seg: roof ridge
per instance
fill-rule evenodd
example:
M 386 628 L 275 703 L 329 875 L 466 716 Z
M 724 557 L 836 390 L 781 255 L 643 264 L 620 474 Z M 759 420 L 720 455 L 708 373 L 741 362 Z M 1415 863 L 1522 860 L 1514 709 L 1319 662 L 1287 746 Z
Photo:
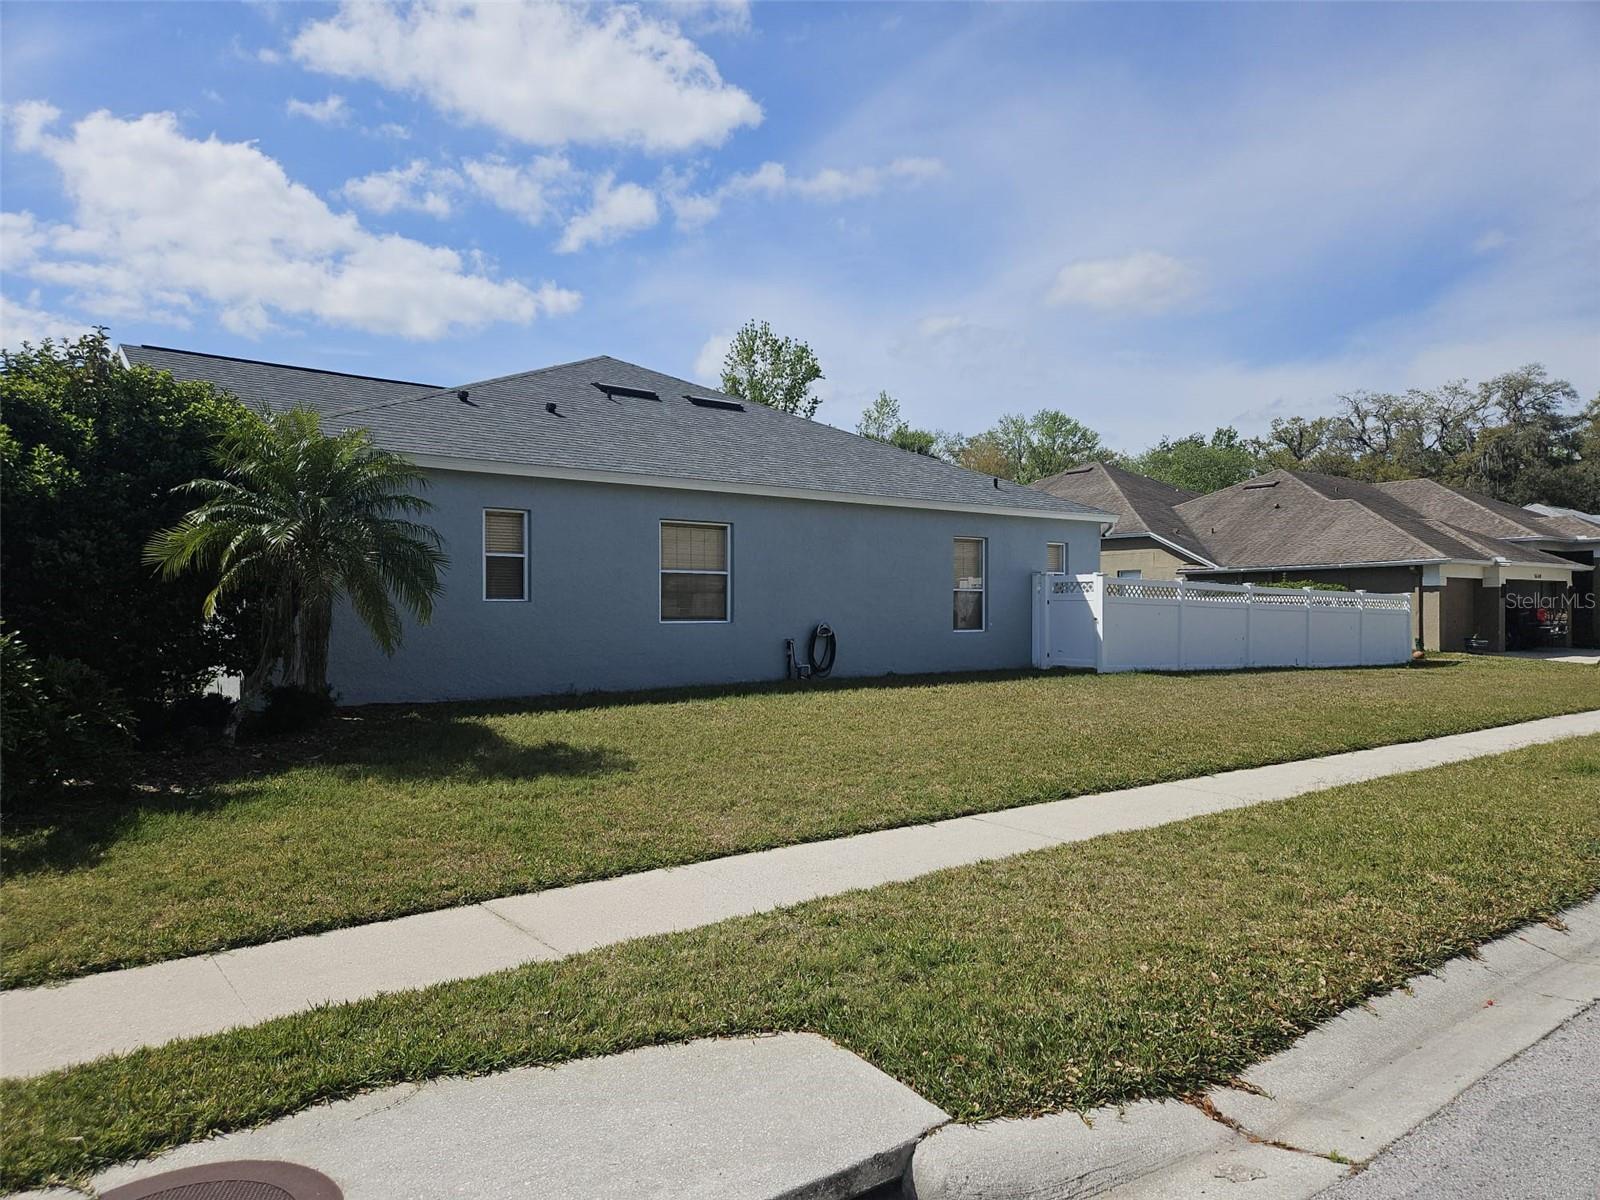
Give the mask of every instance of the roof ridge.
M 435 386 L 432 391 L 415 396 L 394 398 L 339 410 L 329 415 L 343 416 L 393 407 L 401 404 L 427 400 L 454 393 L 565 368 L 576 366 L 612 357 L 607 355 L 595 355 L 579 359 L 505 374 L 500 376 L 474 380 L 452 385 Z
M 1485 497 L 1471 491 L 1437 480 L 1420 477 L 1425 481 L 1448 491 L 1480 511 L 1513 524 L 1519 524 L 1535 536 L 1561 536 L 1560 531 L 1543 525 L 1543 516 L 1535 513 L 1513 517 L 1483 502 L 1488 499 L 1520 514 L 1528 510 L 1491 497 Z
M 437 389 L 439 385 L 418 381 L 376 376 L 317 367 L 307 366 L 185 349 L 144 343 L 120 343 L 119 345 L 128 348 L 150 350 L 252 365 L 259 365 L 338 377 Z
M 1253 484 L 1257 485 L 1277 474 L 1295 483 L 1324 502 L 1334 504 L 1343 502 L 1355 505 L 1364 513 L 1393 530 L 1397 535 L 1436 556 L 1442 548 L 1430 545 L 1415 533 L 1404 528 L 1390 517 L 1358 497 L 1330 495 L 1312 480 L 1325 480 L 1371 487 L 1363 481 L 1328 475 L 1319 472 L 1303 471 L 1280 467 L 1264 475 L 1240 482 L 1223 491 L 1231 491 L 1233 487 L 1243 487 Z M 1210 493 L 1213 497 L 1221 493 Z
M 1120 476 L 1125 478 L 1155 485 L 1183 495 L 1185 499 L 1191 499 L 1203 494 L 1194 492 L 1140 471 L 1135 471 L 1116 463 L 1097 460 L 1089 465 L 1100 467 L 1106 474 L 1108 478 L 1114 481 Z

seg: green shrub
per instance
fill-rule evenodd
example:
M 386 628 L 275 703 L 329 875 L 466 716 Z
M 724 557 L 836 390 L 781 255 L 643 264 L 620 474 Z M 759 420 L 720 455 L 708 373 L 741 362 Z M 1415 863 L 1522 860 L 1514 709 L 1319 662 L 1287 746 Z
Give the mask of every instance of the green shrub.
M 102 331 L 74 341 L 0 351 L 0 509 L 6 521 L 0 544 L 0 574 L 5 580 L 5 624 L 22 635 L 39 662 L 55 656 L 82 661 L 99 672 L 147 719 L 172 699 L 199 692 L 218 669 L 243 670 L 256 660 L 250 612 L 232 606 L 209 622 L 201 618 L 202 602 L 215 581 L 199 576 L 165 581 L 142 561 L 144 544 L 153 533 L 175 522 L 192 502 L 177 488 L 214 471 L 213 450 L 224 432 L 253 419 L 247 408 L 205 383 L 175 381 L 169 373 L 125 366 Z
M 300 732 L 313 727 L 331 715 L 335 707 L 332 688 L 328 686 L 316 689 L 290 685 L 280 685 L 267 688 L 265 706 L 249 720 L 249 730 L 253 735 L 270 736 Z
M 0 760 L 0 788 L 7 803 L 33 801 L 49 795 L 70 780 L 91 781 L 104 775 L 131 743 L 132 718 L 124 699 L 100 672 L 78 661 L 52 657 L 39 664 L 16 634 L 4 633 L 0 635 Z
M 1256 586 L 1283 589 L 1291 589 L 1300 590 L 1307 589 L 1325 591 L 1347 592 L 1352 590 L 1345 585 L 1335 582 L 1301 579 L 1299 580 L 1285 580 L 1261 583 Z

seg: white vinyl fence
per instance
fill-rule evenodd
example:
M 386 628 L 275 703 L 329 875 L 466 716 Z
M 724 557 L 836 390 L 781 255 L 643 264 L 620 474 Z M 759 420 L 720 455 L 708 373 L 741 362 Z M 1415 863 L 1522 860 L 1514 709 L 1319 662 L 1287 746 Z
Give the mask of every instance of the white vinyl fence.
M 1089 667 L 1098 671 L 1238 669 L 1252 667 L 1322 667 L 1395 664 L 1407 661 L 1412 649 L 1411 595 L 1283 589 L 1254 586 L 1038 573 L 1034 586 L 1033 661 L 1037 667 Z

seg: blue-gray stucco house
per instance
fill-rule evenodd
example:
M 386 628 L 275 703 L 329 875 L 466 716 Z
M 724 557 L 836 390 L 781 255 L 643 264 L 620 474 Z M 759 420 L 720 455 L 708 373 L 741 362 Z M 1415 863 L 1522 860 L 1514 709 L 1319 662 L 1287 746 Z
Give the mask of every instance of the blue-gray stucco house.
M 603 356 L 448 388 L 130 344 L 121 349 L 128 362 L 215 384 L 258 408 L 315 407 L 327 428 L 366 427 L 380 446 L 405 454 L 425 471 L 435 526 L 452 560 L 431 623 L 406 628 L 402 649 L 386 658 L 347 612 L 336 617 L 329 676 L 344 703 L 486 698 L 782 679 L 789 638 L 804 662 L 813 628 L 824 622 L 837 634 L 836 675 L 863 676 L 1027 667 L 1031 656 L 1032 575 L 1039 570 L 1096 571 L 1106 513 Z

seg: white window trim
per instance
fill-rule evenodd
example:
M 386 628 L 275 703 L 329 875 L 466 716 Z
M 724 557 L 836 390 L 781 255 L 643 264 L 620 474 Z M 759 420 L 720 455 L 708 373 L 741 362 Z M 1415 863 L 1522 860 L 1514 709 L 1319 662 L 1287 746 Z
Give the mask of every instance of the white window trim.
M 977 592 L 982 597 L 981 604 L 982 620 L 980 626 L 974 629 L 964 629 L 954 628 L 954 618 L 952 610 L 952 633 L 961 634 L 974 634 L 986 632 L 989 612 L 987 601 L 987 538 L 967 535 L 955 535 L 952 541 L 977 541 L 980 545 L 980 564 L 982 587 L 978 589 L 951 588 L 952 598 L 956 592 Z
M 498 507 L 484 507 L 482 514 L 480 534 L 482 551 L 480 561 L 482 580 L 482 600 L 489 603 L 528 603 L 531 591 L 528 566 L 531 517 L 530 510 Z M 490 557 L 505 558 L 520 558 L 522 562 L 523 596 L 519 598 L 501 597 L 490 597 L 487 592 L 487 562 Z M 522 550 L 520 554 L 487 550 L 487 518 L 492 513 L 512 513 L 522 515 Z
M 1051 541 L 1046 543 L 1047 553 L 1047 569 L 1048 567 L 1049 551 L 1051 547 L 1060 547 L 1061 551 L 1062 574 L 1066 572 L 1069 566 L 1068 551 L 1068 544 L 1065 542 Z
M 1124 569 L 1116 571 L 1116 578 L 1120 579 L 1139 580 L 1143 579 L 1142 569 Z
M 664 518 L 659 520 L 656 543 L 658 556 L 657 596 L 658 606 L 658 624 L 675 626 L 686 625 L 731 624 L 733 599 L 732 580 L 732 523 Z M 725 616 L 720 619 L 697 618 L 693 619 L 666 618 L 662 611 L 662 577 L 668 572 L 661 559 L 662 530 L 668 525 L 723 529 L 725 533 L 725 567 L 722 571 L 710 570 L 690 570 L 672 569 L 672 574 L 694 574 L 721 575 L 726 578 L 725 591 Z

